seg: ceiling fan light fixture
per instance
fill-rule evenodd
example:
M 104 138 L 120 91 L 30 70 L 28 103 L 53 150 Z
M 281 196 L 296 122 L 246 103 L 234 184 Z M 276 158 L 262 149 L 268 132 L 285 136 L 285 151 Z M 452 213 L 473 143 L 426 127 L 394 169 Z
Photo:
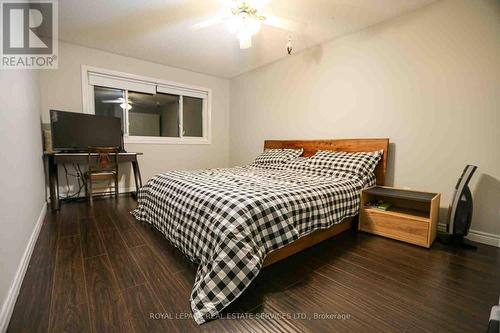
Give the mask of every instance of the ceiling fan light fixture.
M 231 33 L 236 35 L 239 40 L 241 49 L 249 49 L 252 45 L 252 37 L 260 31 L 261 26 L 261 22 L 265 20 L 265 17 L 257 14 L 257 10 L 253 8 L 245 1 L 236 2 L 236 7 L 232 8 L 232 17 L 227 22 L 228 29 Z
M 229 32 L 238 38 L 241 49 L 246 49 L 252 47 L 252 37 L 260 31 L 262 23 L 282 30 L 293 32 L 299 32 L 304 29 L 303 24 L 275 15 L 262 15 L 261 8 L 270 2 L 270 0 L 224 0 L 228 7 L 223 12 L 229 11 L 229 13 L 219 15 L 219 18 L 204 21 L 193 25 L 193 29 L 196 30 L 221 23 L 225 23 Z M 287 52 L 291 54 L 293 47 L 287 43 Z
M 252 36 L 250 35 L 239 34 L 238 36 L 240 47 L 240 49 L 248 49 L 252 47 Z
M 236 34 L 240 42 L 240 48 L 244 49 L 251 48 L 252 44 L 251 38 L 260 31 L 261 23 L 257 20 L 252 18 L 247 15 L 240 15 L 235 17 L 228 21 L 228 28 L 231 33 Z

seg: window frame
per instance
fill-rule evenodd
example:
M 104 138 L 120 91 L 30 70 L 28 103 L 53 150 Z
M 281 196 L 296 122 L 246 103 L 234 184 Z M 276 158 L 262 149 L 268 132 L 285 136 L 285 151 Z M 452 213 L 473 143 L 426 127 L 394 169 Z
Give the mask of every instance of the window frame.
M 128 136 L 129 122 L 129 112 L 124 109 L 124 127 L 126 130 L 124 134 L 124 144 L 131 144 L 211 144 L 211 108 L 212 94 L 211 89 L 192 85 L 188 85 L 170 81 L 132 74 L 83 65 L 81 67 L 82 93 L 82 100 L 83 112 L 87 114 L 95 114 L 94 85 L 90 84 L 89 79 L 89 74 L 94 74 L 118 80 L 127 81 L 127 80 L 156 86 L 156 92 L 159 89 L 176 91 L 176 95 L 180 96 L 179 115 L 179 137 Z M 201 98 L 203 101 L 202 120 L 203 126 L 203 137 L 191 137 L 183 135 L 183 96 L 189 96 Z M 128 89 L 113 87 L 109 86 L 108 88 L 121 89 L 125 91 L 125 99 L 128 100 Z M 191 96 L 197 94 L 195 93 L 206 95 L 206 97 Z M 186 94 L 182 95 L 183 91 Z

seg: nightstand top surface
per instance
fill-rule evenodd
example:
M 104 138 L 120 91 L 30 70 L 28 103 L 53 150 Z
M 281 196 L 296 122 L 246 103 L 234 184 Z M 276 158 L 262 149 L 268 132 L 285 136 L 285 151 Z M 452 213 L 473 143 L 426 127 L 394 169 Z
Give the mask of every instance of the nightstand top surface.
M 436 198 L 437 193 L 423 192 L 411 190 L 391 188 L 389 187 L 383 187 L 378 186 L 365 190 L 364 192 L 371 195 L 380 196 L 410 200 L 425 202 L 430 202 L 435 196 Z

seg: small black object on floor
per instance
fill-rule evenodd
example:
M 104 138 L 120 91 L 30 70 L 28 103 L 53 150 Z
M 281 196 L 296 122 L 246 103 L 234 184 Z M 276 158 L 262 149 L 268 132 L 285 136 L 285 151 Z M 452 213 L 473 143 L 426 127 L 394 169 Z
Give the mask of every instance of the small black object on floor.
M 471 250 L 477 250 L 477 246 L 475 245 L 470 241 L 465 238 L 461 235 L 443 233 L 439 233 L 437 237 L 437 239 L 440 243 L 457 248 L 459 248 Z
M 477 167 L 473 165 L 467 165 L 463 171 L 455 187 L 455 191 L 450 209 L 449 219 L 447 229 L 448 233 L 440 233 L 437 238 L 441 243 L 455 247 L 474 250 L 478 248 L 476 246 L 468 242 L 464 237 L 468 234 L 472 219 L 473 213 L 473 199 L 468 184 Z

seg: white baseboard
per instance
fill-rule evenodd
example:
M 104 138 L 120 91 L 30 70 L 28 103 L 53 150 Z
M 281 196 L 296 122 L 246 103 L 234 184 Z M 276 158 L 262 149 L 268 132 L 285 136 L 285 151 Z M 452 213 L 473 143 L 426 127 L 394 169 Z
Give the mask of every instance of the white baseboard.
M 478 242 L 484 244 L 493 246 L 498 247 L 500 247 L 500 236 L 498 235 L 493 234 L 475 230 L 470 230 L 468 235 L 467 238 L 472 241 Z
M 446 232 L 446 225 L 447 224 L 439 223 L 437 227 L 437 230 L 442 232 Z
M 474 241 L 480 243 L 497 247 L 500 247 L 500 235 L 497 235 L 480 231 L 470 229 L 468 234 L 466 238 L 472 241 Z M 446 231 L 446 225 L 444 224 L 438 224 L 438 230 L 441 231 Z
M 22 283 L 26 272 L 39 234 L 47 211 L 47 204 L 45 201 L 37 221 L 30 237 L 22 258 L 15 276 L 12 285 L 4 302 L 0 314 L 0 332 L 5 332 L 7 329 Z

